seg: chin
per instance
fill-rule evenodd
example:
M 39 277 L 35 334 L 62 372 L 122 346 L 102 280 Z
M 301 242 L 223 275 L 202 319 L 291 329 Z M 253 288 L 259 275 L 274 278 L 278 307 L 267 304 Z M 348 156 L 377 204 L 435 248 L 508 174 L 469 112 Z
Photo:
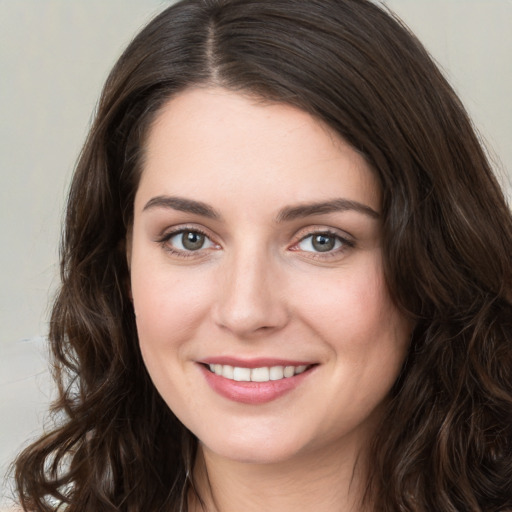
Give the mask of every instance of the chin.
M 204 451 L 208 453 L 213 457 L 218 457 L 242 464 L 275 464 L 284 463 L 292 460 L 300 455 L 304 448 L 303 443 L 288 434 L 283 436 L 274 433 L 258 436 L 253 433 L 250 437 L 239 435 L 233 435 L 228 439 L 209 439 L 204 442 L 200 441 L 200 445 Z

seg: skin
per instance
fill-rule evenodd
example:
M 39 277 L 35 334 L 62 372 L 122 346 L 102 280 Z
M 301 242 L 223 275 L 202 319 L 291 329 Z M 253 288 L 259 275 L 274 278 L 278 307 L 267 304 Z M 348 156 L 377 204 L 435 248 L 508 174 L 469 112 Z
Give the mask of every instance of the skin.
M 128 259 L 131 272 L 131 288 L 143 358 L 154 383 L 170 408 L 201 442 L 194 476 L 209 511 L 294 510 L 357 510 L 365 468 L 365 452 L 391 388 L 398 375 L 407 350 L 411 326 L 391 302 L 383 277 L 380 232 L 380 193 L 375 175 L 362 157 L 321 122 L 295 108 L 212 87 L 188 89 L 168 101 L 149 132 L 144 167 L 135 200 L 133 226 L 128 239 Z M 257 405 L 234 402 L 217 393 L 207 384 L 200 361 L 219 356 L 246 358 L 265 357 L 306 361 L 316 364 L 297 387 L 275 400 Z M 204 245 L 197 250 L 185 250 L 180 229 L 206 234 Z M 349 207 L 320 212 L 295 207 L 343 199 Z M 216 212 L 215 218 L 200 210 L 188 211 L 188 202 L 173 203 L 161 197 L 200 201 Z M 334 249 L 319 253 L 311 235 L 325 233 L 335 241 Z

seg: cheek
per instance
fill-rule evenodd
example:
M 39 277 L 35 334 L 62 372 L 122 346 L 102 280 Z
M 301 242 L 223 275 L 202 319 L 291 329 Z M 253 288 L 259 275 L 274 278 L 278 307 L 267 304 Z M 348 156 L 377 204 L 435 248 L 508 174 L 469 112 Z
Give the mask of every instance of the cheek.
M 382 333 L 400 317 L 388 294 L 381 267 L 380 260 L 370 255 L 366 259 L 359 262 L 357 266 L 344 269 L 338 272 L 324 273 L 320 279 L 317 274 L 312 280 L 302 283 L 302 290 L 297 290 L 295 295 L 303 297 L 303 311 L 311 323 L 323 331 L 351 343 L 370 343 L 376 336 L 370 336 L 371 333 Z
M 303 317 L 310 327 L 329 349 L 335 378 L 344 383 L 345 389 L 354 396 L 359 396 L 362 404 L 370 404 L 373 400 L 372 395 L 378 396 L 393 384 L 397 377 L 406 355 L 410 337 L 411 325 L 399 312 L 390 299 L 379 259 L 368 258 L 359 268 L 354 267 L 337 275 L 332 275 L 310 287 L 314 291 L 309 293 L 308 300 L 303 309 Z
M 182 270 L 171 270 L 167 264 L 159 265 L 154 262 L 145 265 L 143 260 L 135 257 L 132 264 L 131 277 L 132 291 L 140 349 L 146 367 L 156 388 L 172 410 L 181 411 L 186 405 L 196 407 L 195 398 L 190 390 L 194 389 L 193 381 L 185 370 L 190 359 L 190 340 L 197 338 L 197 331 L 208 308 L 209 288 L 204 282 L 204 277 L 195 279 Z M 200 280 L 204 286 L 199 286 Z
M 133 300 L 140 346 L 145 357 L 154 352 L 174 352 L 186 341 L 193 338 L 202 318 L 207 313 L 212 288 L 207 277 L 200 272 L 188 272 L 183 268 L 174 269 L 164 262 L 146 261 L 135 254 L 132 261 L 131 281 Z

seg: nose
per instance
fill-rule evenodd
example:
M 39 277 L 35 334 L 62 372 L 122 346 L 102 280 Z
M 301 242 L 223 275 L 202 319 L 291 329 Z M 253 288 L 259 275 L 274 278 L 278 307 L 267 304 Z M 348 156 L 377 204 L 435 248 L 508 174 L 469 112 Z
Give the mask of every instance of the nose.
M 229 258 L 219 276 L 219 286 L 217 298 L 212 310 L 215 323 L 223 329 L 242 339 L 246 339 L 280 330 L 289 322 L 288 302 L 283 284 L 283 278 L 278 263 L 265 251 L 253 252 L 249 255 L 247 251 L 241 251 Z

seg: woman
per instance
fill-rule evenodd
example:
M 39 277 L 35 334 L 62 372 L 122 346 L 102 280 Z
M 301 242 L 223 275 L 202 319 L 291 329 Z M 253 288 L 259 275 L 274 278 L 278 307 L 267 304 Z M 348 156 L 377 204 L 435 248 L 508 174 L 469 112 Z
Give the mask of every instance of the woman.
M 130 510 L 198 510 L 503 511 L 512 509 L 512 327 L 512 217 L 460 102 L 417 40 L 383 10 L 366 0 L 185 0 L 169 8 L 149 24 L 128 47 L 108 78 L 94 123 L 78 163 L 69 198 L 62 256 L 62 286 L 53 310 L 50 336 L 60 394 L 54 410 L 64 414 L 62 424 L 19 455 L 16 472 L 21 503 L 25 510 Z

